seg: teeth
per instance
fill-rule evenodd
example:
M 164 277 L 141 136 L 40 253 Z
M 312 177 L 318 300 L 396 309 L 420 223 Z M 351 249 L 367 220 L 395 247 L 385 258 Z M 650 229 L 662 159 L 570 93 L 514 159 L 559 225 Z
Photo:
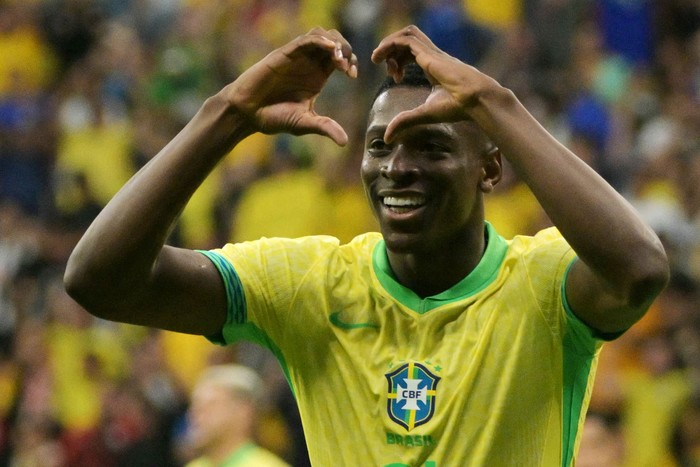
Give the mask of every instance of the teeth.
M 420 196 L 400 197 L 386 196 L 383 201 L 385 205 L 392 207 L 400 207 L 419 206 L 424 205 L 425 201 L 424 197 Z

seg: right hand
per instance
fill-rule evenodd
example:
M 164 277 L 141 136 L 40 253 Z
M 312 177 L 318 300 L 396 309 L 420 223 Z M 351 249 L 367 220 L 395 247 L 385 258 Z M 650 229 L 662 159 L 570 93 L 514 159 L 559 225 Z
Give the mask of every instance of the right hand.
M 222 91 L 229 102 L 248 119 L 254 130 L 268 134 L 285 132 L 297 135 L 312 133 L 327 136 L 340 145 L 346 145 L 348 138 L 346 132 L 334 119 L 314 113 L 314 102 L 333 71 L 337 69 L 352 78 L 357 77 L 357 58 L 352 52 L 352 48 L 339 32 L 315 28 L 306 34 L 298 37 L 282 47 L 272 52 L 245 72 Z

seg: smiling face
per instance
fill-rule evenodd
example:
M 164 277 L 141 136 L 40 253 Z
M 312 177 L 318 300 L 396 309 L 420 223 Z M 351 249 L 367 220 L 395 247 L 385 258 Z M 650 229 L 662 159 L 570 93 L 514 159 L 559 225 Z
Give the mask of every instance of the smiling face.
M 492 146 L 475 123 L 467 122 L 427 124 L 411 126 L 397 133 L 391 144 L 384 143 L 383 137 L 387 124 L 401 111 L 412 109 L 424 102 L 431 90 L 425 88 L 397 86 L 389 89 L 377 97 L 371 110 L 361 171 L 364 186 L 390 252 L 422 254 L 467 244 L 477 228 L 480 235 L 483 231 L 483 216 L 482 193 L 490 190 L 500 177 L 500 160 L 493 156 L 486 156 Z

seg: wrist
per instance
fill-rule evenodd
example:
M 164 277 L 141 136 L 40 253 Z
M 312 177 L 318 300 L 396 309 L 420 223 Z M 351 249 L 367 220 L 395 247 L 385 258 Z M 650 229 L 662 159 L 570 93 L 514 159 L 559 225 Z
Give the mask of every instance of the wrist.
M 202 111 L 211 116 L 215 125 L 219 127 L 228 134 L 230 139 L 234 142 L 238 142 L 257 131 L 251 116 L 242 109 L 234 101 L 229 98 L 230 93 L 228 89 L 224 88 L 216 94 L 208 98 L 202 106 Z
M 519 115 L 518 109 L 523 107 L 514 93 L 509 89 L 492 80 L 492 82 L 482 88 L 479 92 L 475 94 L 468 111 L 469 115 L 488 133 L 507 123 Z
M 487 112 L 510 107 L 518 102 L 518 99 L 510 89 L 503 86 L 495 80 L 486 76 L 485 82 L 473 95 L 470 105 L 470 112 Z

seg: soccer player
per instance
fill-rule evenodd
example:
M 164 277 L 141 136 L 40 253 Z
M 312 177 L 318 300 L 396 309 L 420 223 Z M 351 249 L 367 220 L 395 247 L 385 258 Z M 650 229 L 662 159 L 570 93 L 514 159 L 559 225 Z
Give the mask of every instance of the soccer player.
M 370 112 L 361 175 L 382 233 L 367 233 L 344 245 L 327 236 L 262 239 L 201 253 L 163 245 L 171 226 L 190 196 L 216 164 L 241 139 L 254 132 L 319 133 L 345 145 L 348 135 L 332 118 L 315 114 L 313 103 L 331 73 L 336 69 L 354 78 L 358 62 L 346 40 L 338 32 L 315 29 L 274 51 L 206 101 L 191 122 L 113 198 L 83 237 L 69 260 L 65 278 L 68 291 L 92 313 L 108 319 L 203 335 L 223 345 L 245 338 L 268 347 L 278 358 L 298 401 L 312 463 L 321 466 L 545 466 L 572 465 L 601 343 L 620 334 L 640 318 L 668 280 L 668 261 L 658 238 L 616 191 L 540 126 L 512 93 L 478 70 L 442 52 L 418 29 L 411 25 L 384 38 L 372 54 L 374 63 L 386 63 L 391 79 L 375 99 Z M 505 157 L 531 189 L 555 225 L 534 236 L 504 240 L 483 217 L 483 195 L 491 191 L 501 175 L 501 157 Z M 415 76 L 415 61 L 426 77 Z
M 254 434 L 264 390 L 262 381 L 255 371 L 242 365 L 229 364 L 208 367 L 198 380 L 192 392 L 189 413 L 190 426 L 189 436 L 192 447 L 200 456 L 188 463 L 186 467 L 288 467 L 287 463 L 272 453 L 255 444 Z

